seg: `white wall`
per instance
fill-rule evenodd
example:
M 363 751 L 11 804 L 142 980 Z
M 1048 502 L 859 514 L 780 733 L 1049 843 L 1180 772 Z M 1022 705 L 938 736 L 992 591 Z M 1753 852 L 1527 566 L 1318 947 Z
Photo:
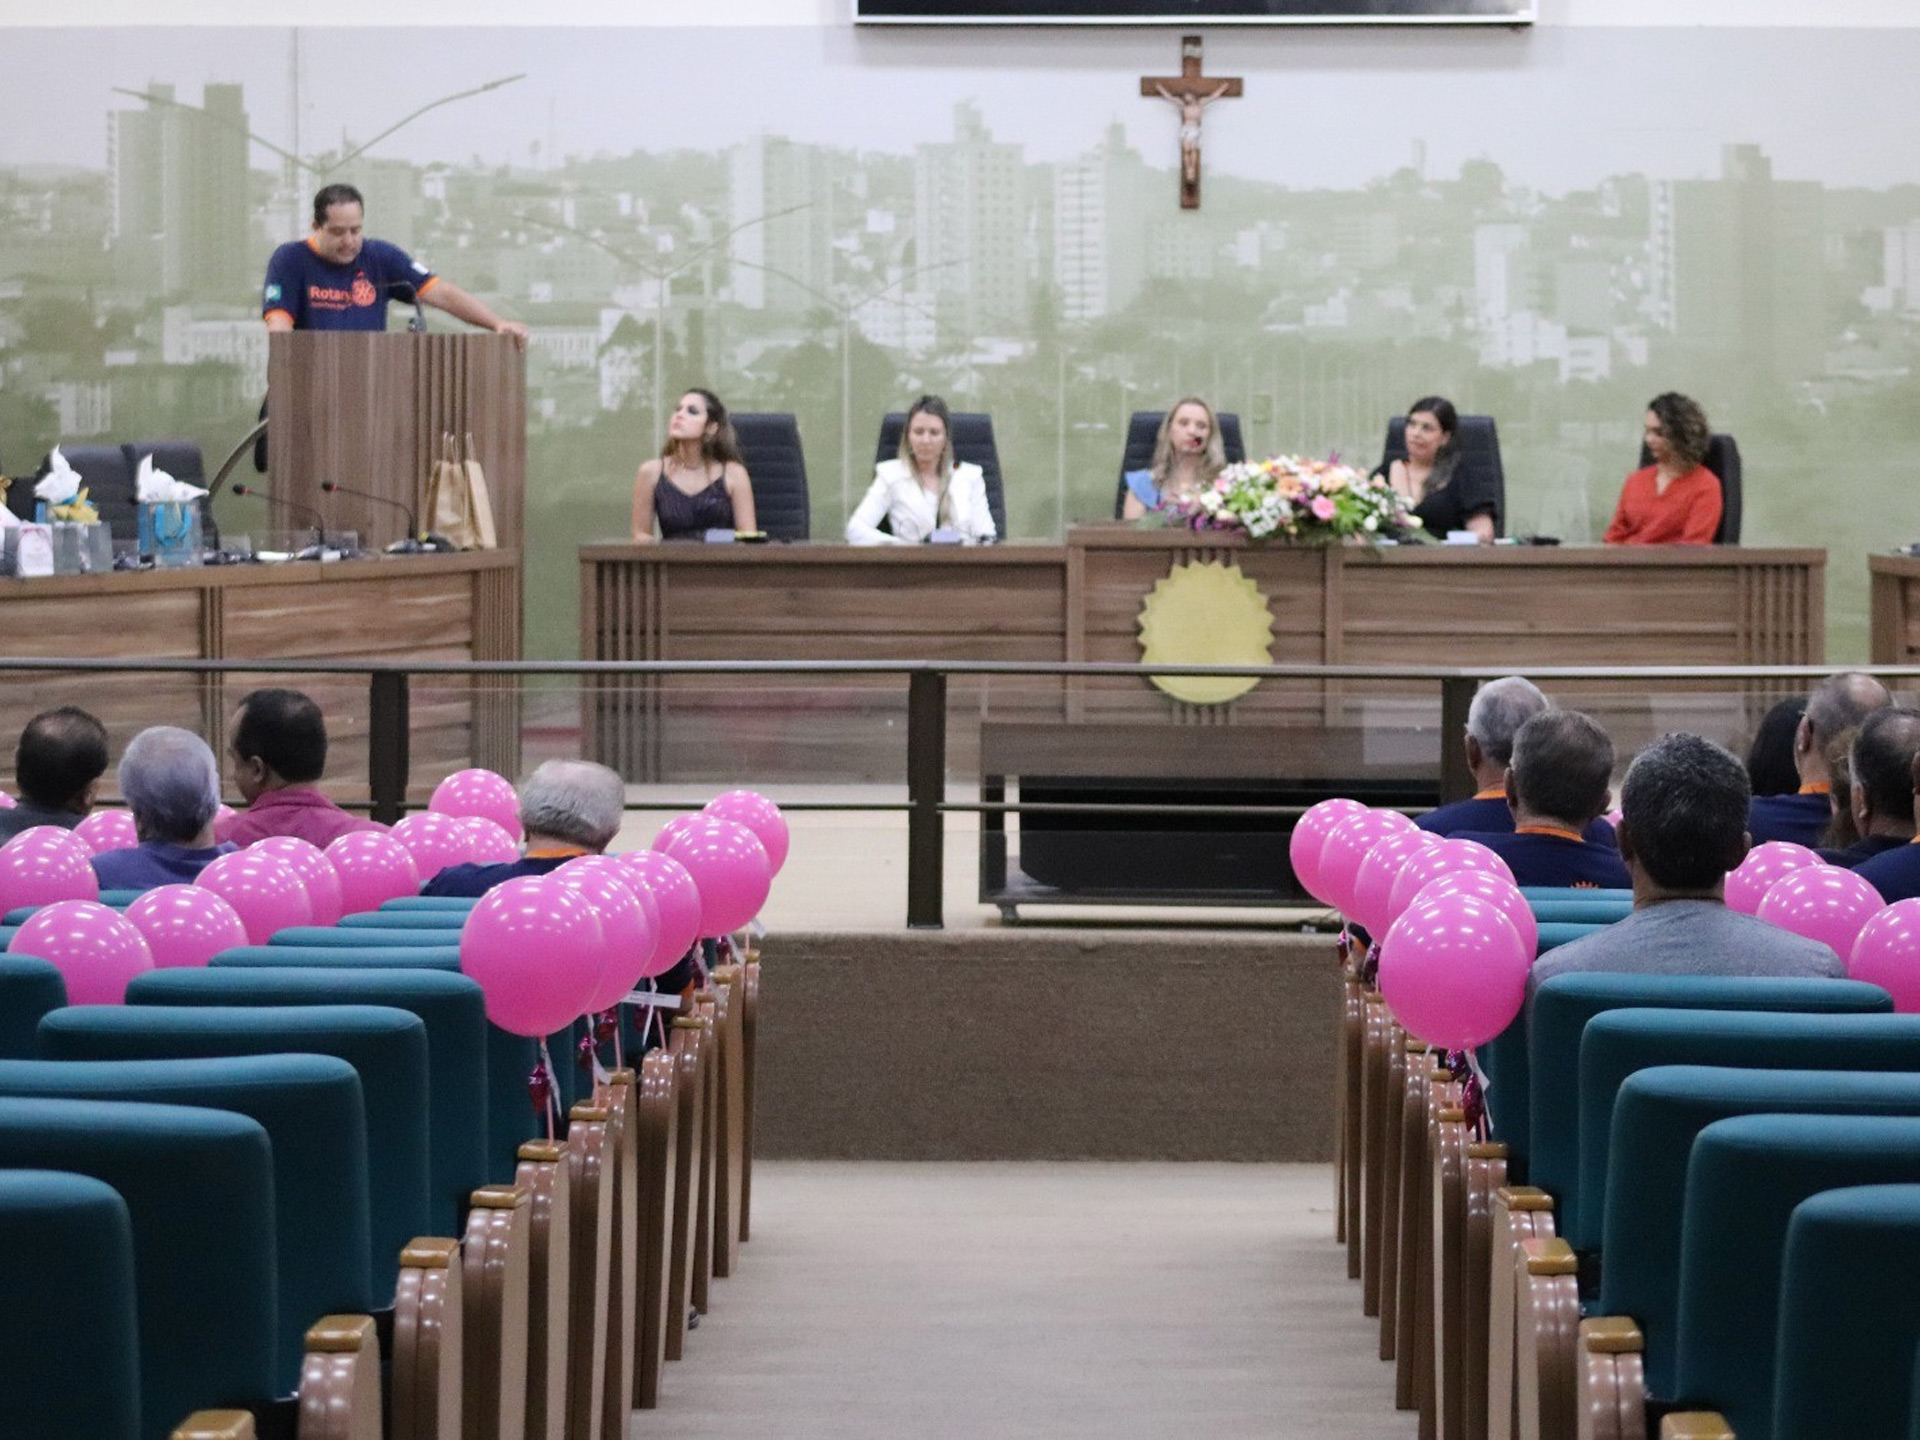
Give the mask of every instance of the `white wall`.
M 176 25 L 341 26 L 482 25 L 679 26 L 683 25 L 816 27 L 846 25 L 851 0 L 575 0 L 530 11 L 524 0 L 333 0 L 318 14 L 310 0 L 253 0 L 244 6 L 233 0 L 83 0 L 59 12 L 61 26 Z M 1911 0 L 1537 0 L 1543 24 L 1581 26 L 1734 26 L 1832 28 L 1920 28 L 1920 7 Z M 0 27 L 45 26 L 50 14 L 39 0 L 0 0 Z

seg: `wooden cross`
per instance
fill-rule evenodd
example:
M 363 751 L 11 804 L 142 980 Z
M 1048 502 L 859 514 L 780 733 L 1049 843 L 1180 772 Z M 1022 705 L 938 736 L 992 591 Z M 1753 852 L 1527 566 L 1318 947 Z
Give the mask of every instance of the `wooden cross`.
M 1202 36 L 1188 35 L 1181 38 L 1181 74 L 1176 77 L 1141 77 L 1141 96 L 1164 99 L 1177 106 L 1180 114 L 1180 204 L 1183 209 L 1199 209 L 1201 160 L 1200 153 L 1202 111 L 1207 105 L 1221 98 L 1241 98 L 1244 89 L 1241 77 L 1202 77 Z

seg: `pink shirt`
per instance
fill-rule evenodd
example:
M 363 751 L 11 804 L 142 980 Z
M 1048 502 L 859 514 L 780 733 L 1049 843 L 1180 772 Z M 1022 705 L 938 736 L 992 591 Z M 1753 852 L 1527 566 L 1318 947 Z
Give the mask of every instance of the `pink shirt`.
M 233 815 L 217 829 L 218 838 L 244 847 L 260 839 L 278 835 L 294 836 L 322 848 L 341 835 L 362 830 L 381 830 L 387 827 L 344 811 L 314 787 L 296 786 L 263 792 L 244 810 Z

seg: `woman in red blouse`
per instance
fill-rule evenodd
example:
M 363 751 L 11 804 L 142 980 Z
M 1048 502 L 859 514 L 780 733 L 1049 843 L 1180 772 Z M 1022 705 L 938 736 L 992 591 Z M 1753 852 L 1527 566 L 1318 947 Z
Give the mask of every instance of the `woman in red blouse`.
M 1695 400 L 1670 391 L 1653 399 L 1645 417 L 1645 441 L 1655 464 L 1632 473 L 1624 483 L 1616 511 L 1603 539 L 1607 544 L 1712 544 L 1721 520 L 1723 503 L 1720 480 L 1702 464 L 1712 435 L 1706 416 Z

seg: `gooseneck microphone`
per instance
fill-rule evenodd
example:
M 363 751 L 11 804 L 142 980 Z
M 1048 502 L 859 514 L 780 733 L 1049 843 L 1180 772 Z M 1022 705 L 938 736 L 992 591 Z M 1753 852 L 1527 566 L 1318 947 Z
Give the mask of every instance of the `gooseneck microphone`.
M 327 494 L 341 493 L 400 510 L 406 516 L 407 528 L 406 537 L 386 547 L 388 553 L 418 553 L 439 548 L 427 542 L 421 533 L 416 513 L 412 507 L 400 501 L 328 480 L 320 482 L 320 489 Z
M 318 558 L 318 551 L 325 549 L 328 543 L 325 528 L 325 515 L 317 509 L 294 501 L 278 499 L 259 489 L 237 481 L 231 487 L 231 492 L 237 495 L 265 500 L 271 505 L 277 503 L 311 518 L 317 541 L 310 557 L 307 551 L 300 552 L 301 558 Z

